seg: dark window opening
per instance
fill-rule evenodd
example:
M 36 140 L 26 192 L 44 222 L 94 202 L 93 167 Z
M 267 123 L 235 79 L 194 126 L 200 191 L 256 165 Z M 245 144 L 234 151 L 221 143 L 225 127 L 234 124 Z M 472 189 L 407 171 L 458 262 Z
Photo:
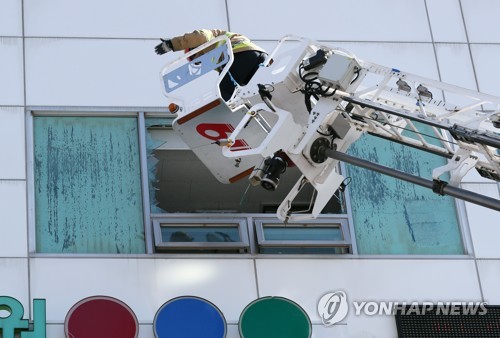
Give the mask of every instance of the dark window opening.
M 233 184 L 224 184 L 218 181 L 191 150 L 157 150 L 152 153 L 158 161 L 156 165 L 156 179 L 153 185 L 155 191 L 154 195 L 156 206 L 168 213 L 274 213 L 282 201 L 292 188 L 301 175 L 300 171 L 295 167 L 289 167 L 281 177 L 279 185 L 275 191 L 268 191 L 259 186 L 251 186 L 246 176 Z M 297 211 L 307 210 L 310 206 L 314 189 L 309 184 L 299 193 L 292 206 L 292 210 Z M 337 192 L 322 212 L 326 214 L 346 214 L 343 194 Z

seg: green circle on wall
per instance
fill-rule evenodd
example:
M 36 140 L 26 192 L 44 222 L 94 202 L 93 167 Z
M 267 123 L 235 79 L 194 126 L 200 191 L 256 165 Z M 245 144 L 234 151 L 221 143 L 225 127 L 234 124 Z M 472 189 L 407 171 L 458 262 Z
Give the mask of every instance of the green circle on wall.
M 256 300 L 249 304 L 243 311 L 240 316 L 239 325 L 239 331 L 242 338 L 310 338 L 312 333 L 312 327 L 311 322 L 307 314 L 299 305 L 288 299 L 280 297 L 264 297 Z

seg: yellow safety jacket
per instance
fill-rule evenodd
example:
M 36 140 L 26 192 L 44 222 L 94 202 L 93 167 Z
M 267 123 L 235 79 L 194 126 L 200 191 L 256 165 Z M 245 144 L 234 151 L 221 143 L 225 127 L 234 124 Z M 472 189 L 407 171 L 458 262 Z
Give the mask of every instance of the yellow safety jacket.
M 171 39 L 172 46 L 174 51 L 193 49 L 213 39 L 222 35 L 226 35 L 230 40 L 233 52 L 236 53 L 251 50 L 265 52 L 265 50 L 253 43 L 250 39 L 245 36 L 240 34 L 217 29 L 203 29 L 199 30 L 194 30 L 193 32 L 184 34 L 184 35 L 172 38 Z M 217 47 L 217 45 L 213 45 L 196 54 L 193 59 Z

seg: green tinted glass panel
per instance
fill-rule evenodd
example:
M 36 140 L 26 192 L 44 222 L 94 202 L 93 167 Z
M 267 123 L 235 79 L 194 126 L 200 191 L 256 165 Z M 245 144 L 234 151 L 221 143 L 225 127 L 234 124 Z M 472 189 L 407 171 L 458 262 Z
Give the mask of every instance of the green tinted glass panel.
M 440 196 L 425 188 L 351 165 L 347 165 L 348 176 L 353 179 L 349 186 L 357 246 L 360 254 L 464 254 L 454 199 L 450 197 Z M 444 165 L 447 160 L 432 154 L 367 135 L 352 145 L 348 152 L 351 155 L 390 167 L 428 179 L 432 179 L 432 169 Z
M 240 317 L 239 324 L 239 330 L 242 338 L 307 338 L 311 337 L 312 331 L 310 319 L 302 308 L 295 303 L 287 299 L 279 297 L 264 297 L 253 302 L 244 309 Z
M 163 129 L 171 127 L 174 118 L 163 118 L 149 117 L 145 119 L 146 135 L 146 154 L 147 160 L 148 182 L 150 209 L 151 213 L 165 213 L 166 211 L 159 207 L 159 202 L 157 199 L 156 195 L 159 189 L 158 188 L 159 181 L 156 177 L 161 164 L 155 154 L 156 150 L 165 144 L 165 141 L 156 139 L 152 137 L 151 131 L 157 129 Z
M 162 238 L 164 242 L 240 242 L 241 240 L 239 230 L 237 226 L 232 227 L 228 226 L 220 227 L 202 227 L 170 226 L 168 227 L 162 227 L 161 230 Z
M 342 254 L 346 254 L 350 253 L 349 248 L 345 247 L 263 247 L 259 249 L 259 253 L 264 254 L 291 254 L 296 255 L 294 254 L 307 255 L 321 255 Z
M 341 229 L 336 227 L 271 227 L 263 226 L 264 238 L 266 240 L 293 241 L 343 241 Z
M 37 252 L 46 253 L 141 253 L 145 252 L 137 122 L 136 118 L 110 117 L 34 117 L 35 198 L 36 236 Z

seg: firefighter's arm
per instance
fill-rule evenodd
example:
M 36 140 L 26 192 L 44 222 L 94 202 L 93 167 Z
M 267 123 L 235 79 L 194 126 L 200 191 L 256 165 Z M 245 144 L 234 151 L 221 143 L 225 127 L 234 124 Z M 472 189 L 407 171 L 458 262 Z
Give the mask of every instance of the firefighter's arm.
M 194 30 L 193 32 L 187 33 L 181 36 L 175 37 L 170 39 L 172 46 L 173 50 L 176 51 L 188 49 L 195 48 L 211 40 L 215 37 L 213 30 L 202 29 L 200 30 Z

